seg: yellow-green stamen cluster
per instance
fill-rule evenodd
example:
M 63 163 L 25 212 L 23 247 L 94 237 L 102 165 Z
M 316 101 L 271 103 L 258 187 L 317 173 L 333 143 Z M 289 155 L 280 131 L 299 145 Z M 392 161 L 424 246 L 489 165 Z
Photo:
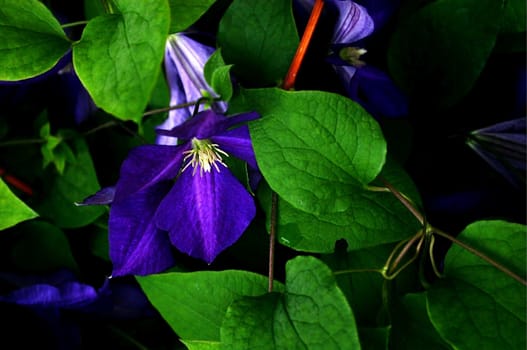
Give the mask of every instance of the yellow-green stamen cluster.
M 340 50 L 339 55 L 341 59 L 351 64 L 352 66 L 357 67 L 361 67 L 367 64 L 363 61 L 359 58 L 368 51 L 364 49 L 356 47 L 345 47 Z
M 194 138 L 191 140 L 192 148 L 189 150 L 184 152 L 185 156 L 184 161 L 190 159 L 185 165 L 182 171 L 185 171 L 189 166 L 193 166 L 193 175 L 195 175 L 199 166 L 200 177 L 205 172 L 210 172 L 213 166 L 219 173 L 220 169 L 218 163 L 226 167 L 228 166 L 223 161 L 222 155 L 228 157 L 227 153 L 220 149 L 218 145 L 213 143 L 207 139 L 200 139 Z

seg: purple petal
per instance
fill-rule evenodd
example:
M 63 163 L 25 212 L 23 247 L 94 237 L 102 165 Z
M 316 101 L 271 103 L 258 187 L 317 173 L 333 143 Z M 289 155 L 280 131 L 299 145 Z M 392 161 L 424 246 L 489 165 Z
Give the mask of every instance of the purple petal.
M 189 140 L 194 137 L 201 139 L 206 139 L 227 129 L 227 117 L 221 114 L 216 113 L 211 109 L 201 112 L 187 121 L 183 124 L 176 127 L 171 130 L 155 130 L 159 135 L 163 135 L 181 138 L 187 140 Z
M 258 119 L 261 116 L 256 112 L 245 112 L 247 113 L 242 113 L 233 115 L 228 117 L 226 125 L 227 129 L 228 128 L 234 127 L 235 125 Z
M 177 176 L 180 170 L 184 157 L 183 153 L 189 146 L 189 144 L 178 146 L 152 145 L 139 146 L 133 149 L 123 163 L 121 167 L 119 180 L 116 186 L 115 200 L 120 200 L 127 196 L 143 190 L 153 185 L 162 181 L 171 180 Z
M 519 118 L 502 122 L 483 128 L 473 131 L 474 134 L 482 134 L 513 133 L 518 133 L 525 134 L 527 121 L 527 117 Z
M 177 76 L 181 81 L 187 100 L 191 101 L 199 99 L 202 95 L 203 89 L 213 94 L 213 91 L 207 83 L 204 77 L 203 70 L 207 61 L 214 51 L 214 48 L 202 44 L 181 33 L 177 33 L 170 36 L 167 42 L 166 49 L 166 57 L 167 77 L 170 85 L 171 80 Z
M 356 67 L 348 65 L 333 65 L 334 68 L 338 76 L 345 86 L 349 97 L 355 100 L 354 97 L 358 96 L 357 86 L 353 86 L 351 84 L 352 79 L 355 75 L 357 71 Z M 351 90 L 352 87 L 356 89 L 355 90 Z
M 470 133 L 470 138 L 487 150 L 497 155 L 499 158 L 519 161 L 523 169 L 525 169 L 525 158 L 527 142 L 527 135 L 526 130 L 527 118 L 523 117 L 498 123 L 487 127 L 476 130 Z
M 348 66 L 333 66 L 343 82 L 350 98 L 359 103 L 371 114 L 377 118 L 385 117 L 388 118 L 396 118 L 408 116 L 408 105 L 407 98 L 397 86 L 393 82 L 387 74 L 380 70 L 369 65 L 359 68 Z
M 356 42 L 370 35 L 374 30 L 374 24 L 373 20 L 369 15 L 367 10 L 363 7 L 351 1 L 334 1 L 333 3 L 336 7 L 338 11 L 338 18 L 334 28 L 334 32 L 332 40 L 332 44 L 348 44 Z
M 394 14 L 400 5 L 400 0 L 355 0 L 355 2 L 363 6 L 367 11 L 369 15 L 373 20 L 375 25 L 375 29 L 378 30 L 383 27 Z
M 221 173 L 213 170 L 200 176 L 198 172 L 194 177 L 191 171 L 184 171 L 170 192 L 164 199 L 156 213 L 156 221 L 159 227 L 169 232 L 171 242 L 181 251 L 193 257 L 199 258 L 210 264 L 219 253 L 236 242 L 246 229 L 254 217 L 256 211 L 253 199 L 228 169 L 221 168 Z
M 473 142 L 468 142 L 467 144 L 498 173 L 500 174 L 515 187 L 521 187 L 521 183 L 525 183 L 525 160 L 521 159 L 505 158 L 501 157 L 495 153 L 484 148 Z M 522 169 L 521 172 L 517 169 Z M 523 173 L 523 180 L 521 177 Z
M 196 101 L 203 96 L 203 91 L 207 91 L 212 96 L 217 97 L 213 90 L 205 80 L 203 71 L 205 64 L 214 51 L 214 48 L 202 44 L 181 33 L 177 33 L 171 35 L 167 41 L 165 53 L 165 69 L 167 79 L 171 93 L 170 106 Z M 168 119 L 158 127 L 161 129 L 169 130 L 181 124 L 191 116 L 194 110 L 194 106 L 187 107 L 170 111 Z M 176 144 L 178 140 L 162 136 L 158 136 L 157 144 Z M 226 111 L 227 107 L 225 103 L 216 103 L 215 109 L 222 112 Z M 205 106 L 201 105 L 198 110 L 204 110 Z
M 517 187 L 521 187 L 525 182 L 526 156 L 527 135 L 525 132 L 527 118 L 520 118 L 503 122 L 471 132 L 467 140 L 467 145 L 469 146 L 499 173 L 503 176 L 512 184 Z
M 128 274 L 143 275 L 161 272 L 174 264 L 170 242 L 167 235 L 156 227 L 154 220 L 154 214 L 159 204 L 170 188 L 171 182 L 166 182 L 155 185 L 141 192 L 129 196 L 123 201 L 114 201 L 111 207 L 109 222 L 109 237 L 110 257 L 113 264 L 113 276 L 130 275 Z
M 0 300 L 4 301 L 24 305 L 52 307 L 73 308 L 81 307 L 94 301 L 97 297 L 97 291 L 91 286 L 75 282 L 67 282 L 57 286 L 46 284 L 39 284 L 19 289 L 14 291 Z
M 185 122 L 185 123 L 170 130 L 165 130 L 157 129 L 156 132 L 161 135 L 176 137 L 188 140 L 194 137 L 201 139 L 207 139 L 223 132 L 229 128 L 237 124 L 258 118 L 259 114 L 255 112 L 244 113 L 228 117 L 209 109 L 201 112 Z
M 80 202 L 76 202 L 75 205 L 79 206 L 96 205 L 106 205 L 111 204 L 114 198 L 115 194 L 115 186 L 106 187 L 101 189 L 94 194 L 86 198 Z
M 230 155 L 234 156 L 247 162 L 253 169 L 258 169 L 249 133 L 249 128 L 245 125 L 244 125 L 235 129 L 229 130 L 219 135 L 211 137 L 211 141 L 219 145 L 220 149 L 226 152 Z
M 170 130 L 165 130 L 157 129 L 156 132 L 160 135 L 182 138 L 182 139 L 189 140 L 194 137 L 205 139 L 221 131 L 225 130 L 225 123 L 226 117 L 211 110 L 206 110 L 189 119 L 184 123 Z
M 187 99 L 185 88 L 178 72 L 177 66 L 169 49 L 171 43 L 167 41 L 165 53 L 165 72 L 170 91 L 170 106 L 173 106 L 189 102 L 193 99 Z M 181 124 L 191 116 L 194 106 L 181 108 L 169 111 L 168 118 L 163 123 L 158 126 L 159 128 L 169 130 Z M 177 138 L 162 136 L 158 136 L 156 140 L 156 144 L 176 145 L 178 141 Z M 192 91 L 192 86 L 186 87 L 192 95 L 197 93 Z

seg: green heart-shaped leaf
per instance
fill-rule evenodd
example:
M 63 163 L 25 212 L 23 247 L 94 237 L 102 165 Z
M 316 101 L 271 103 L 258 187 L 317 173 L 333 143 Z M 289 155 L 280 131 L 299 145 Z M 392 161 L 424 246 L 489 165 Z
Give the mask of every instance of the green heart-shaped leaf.
M 400 202 L 389 192 L 372 191 L 362 188 L 358 188 L 349 194 L 350 207 L 342 212 L 317 214 L 312 214 L 295 208 L 284 200 L 280 199 L 278 205 L 278 241 L 282 244 L 300 251 L 323 253 L 330 253 L 334 251 L 335 242 L 341 239 L 346 239 L 348 250 L 356 250 L 381 244 L 398 241 L 409 237 L 419 231 L 420 224 Z M 393 161 L 388 161 L 385 165 L 381 174 L 393 186 L 401 192 L 420 203 L 415 187 L 407 174 Z M 258 194 L 269 217 L 271 208 L 270 203 L 270 193 L 262 186 Z M 390 226 L 390 230 L 385 229 Z
M 107 112 L 123 120 L 132 120 L 139 123 L 155 86 L 163 57 L 170 19 L 170 11 L 166 0 L 145 0 L 141 1 L 127 0 L 114 0 L 119 13 L 96 17 L 89 22 L 85 28 L 80 42 L 73 47 L 73 60 L 75 69 L 82 83 L 88 91 L 96 104 Z
M 71 44 L 57 20 L 44 4 L 36 0 L 0 0 L 0 67 L 0 80 L 13 81 L 25 79 L 37 76 L 51 69 L 68 50 Z
M 204 271 L 188 273 L 167 273 L 140 277 L 136 277 L 147 297 L 181 339 L 196 341 L 220 341 L 220 328 L 227 308 L 233 301 L 243 296 L 253 296 L 267 293 L 268 281 L 266 277 L 252 273 L 243 271 L 230 270 L 220 272 Z M 279 283 L 276 288 L 280 288 Z
M 278 89 L 243 90 L 242 100 L 263 116 L 249 125 L 254 149 L 260 170 L 272 189 L 294 207 L 303 211 L 314 214 L 343 212 L 349 209 L 353 204 L 350 196 L 361 190 L 378 175 L 385 161 L 386 144 L 378 124 L 364 109 L 354 102 L 340 95 L 318 91 L 288 92 Z
M 445 267 L 444 272 L 445 278 L 433 284 L 427 292 L 428 309 L 431 321 L 441 336 L 456 348 L 465 349 L 524 349 L 526 345 L 526 307 L 527 295 L 525 285 L 499 270 L 482 259 L 459 246 L 455 244 L 449 249 L 444 263 Z M 526 272 L 526 226 L 502 221 L 483 221 L 470 224 L 457 238 L 503 265 L 525 280 Z
M 316 258 L 310 257 L 298 257 L 286 263 L 286 282 L 284 294 L 272 293 L 257 297 L 245 297 L 235 301 L 228 308 L 221 330 L 221 342 L 223 347 L 234 350 L 257 349 L 328 349 L 360 349 L 360 344 L 353 314 L 330 269 Z

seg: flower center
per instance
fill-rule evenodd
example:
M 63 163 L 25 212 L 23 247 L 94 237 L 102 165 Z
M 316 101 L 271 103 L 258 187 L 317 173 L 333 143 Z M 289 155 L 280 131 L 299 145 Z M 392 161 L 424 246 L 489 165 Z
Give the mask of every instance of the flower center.
M 201 139 L 193 138 L 191 141 L 192 145 L 192 149 L 191 149 L 182 153 L 185 154 L 184 161 L 188 161 L 185 165 L 182 171 L 185 171 L 189 166 L 193 166 L 193 175 L 195 175 L 199 166 L 200 177 L 205 172 L 210 172 L 213 166 L 219 173 L 220 169 L 218 163 L 226 167 L 228 166 L 223 161 L 222 155 L 228 157 L 227 153 L 220 149 L 218 145 L 213 143 L 207 139 Z
M 360 57 L 368 51 L 363 48 L 355 47 L 345 47 L 340 50 L 339 55 L 341 59 L 347 62 L 353 66 L 358 68 L 363 66 L 366 64 L 364 61 L 360 60 Z

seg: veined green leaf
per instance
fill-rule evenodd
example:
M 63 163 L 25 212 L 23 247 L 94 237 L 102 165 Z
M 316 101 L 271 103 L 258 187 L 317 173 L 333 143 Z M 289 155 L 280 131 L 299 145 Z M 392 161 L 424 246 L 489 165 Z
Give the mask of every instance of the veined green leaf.
M 243 91 L 242 98 L 246 104 L 261 114 L 261 118 L 250 124 L 251 138 L 260 170 L 272 189 L 294 207 L 303 211 L 314 214 L 344 212 L 352 206 L 351 195 L 361 190 L 379 174 L 385 161 L 386 151 L 386 144 L 377 122 L 358 104 L 340 95 L 319 91 L 288 92 L 278 89 L 257 89 Z
M 180 337 L 188 341 L 220 341 L 220 328 L 227 308 L 233 301 L 243 296 L 253 296 L 266 294 L 268 282 L 266 277 L 245 271 L 229 270 L 219 272 L 205 271 L 186 273 L 166 273 L 141 277 L 136 277 L 147 297 L 165 320 Z M 279 283 L 276 288 L 280 288 Z
M 427 303 L 430 319 L 440 335 L 449 343 L 458 349 L 522 349 L 526 347 L 526 311 L 527 293 L 524 285 L 472 253 L 455 244 L 448 251 L 444 264 L 444 279 L 434 283 L 427 293 Z M 457 238 L 471 246 L 525 279 L 526 275 L 526 226 L 519 224 L 502 221 L 480 221 L 469 225 Z
M 167 37 L 170 18 L 170 11 L 166 0 L 145 0 L 141 1 L 127 0 L 115 0 L 119 13 L 95 17 L 86 25 L 80 42 L 75 45 L 73 51 L 73 57 L 74 67 L 82 83 L 88 91 L 96 104 L 107 112 L 123 120 L 132 120 L 139 123 L 141 119 L 157 80 L 163 58 L 165 43 Z
M 37 76 L 51 69 L 69 49 L 71 44 L 57 20 L 44 4 L 36 0 L 0 0 L 0 67 L 0 80 L 9 81 L 16 81 Z
M 221 342 L 223 347 L 234 350 L 259 349 L 282 349 L 286 350 L 305 349 L 323 349 L 327 350 L 336 349 L 360 349 L 360 344 L 353 314 L 330 269 L 316 258 L 310 257 L 298 257 L 286 263 L 286 284 L 284 293 L 272 293 L 257 297 L 245 297 L 235 301 L 228 308 L 221 330 Z

